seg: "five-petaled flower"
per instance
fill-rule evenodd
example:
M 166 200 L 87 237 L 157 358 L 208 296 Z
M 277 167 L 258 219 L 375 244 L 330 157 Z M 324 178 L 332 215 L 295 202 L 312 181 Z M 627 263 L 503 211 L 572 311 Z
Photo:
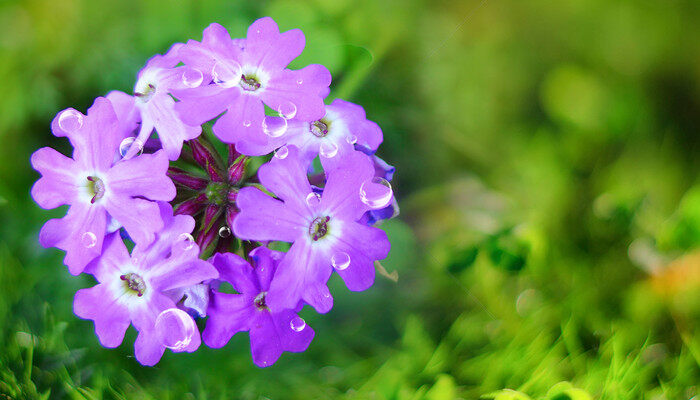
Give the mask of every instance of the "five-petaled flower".
M 264 123 L 265 105 L 289 119 L 293 117 L 307 121 L 319 120 L 324 114 L 323 99 L 328 95 L 331 78 L 330 73 L 323 65 L 313 64 L 299 70 L 291 70 L 286 68 L 290 62 L 300 55 L 305 45 L 304 33 L 297 29 L 280 33 L 276 23 L 270 17 L 257 20 L 249 27 L 246 39 L 242 41 L 233 41 L 225 28 L 214 23 L 204 30 L 202 42 L 190 41 L 179 50 L 179 58 L 188 66 L 203 72 L 212 83 L 197 88 L 172 91 L 180 101 L 175 106 L 184 122 L 193 125 L 199 125 L 226 111 L 214 124 L 213 131 L 219 139 L 227 143 L 252 143 L 261 145 L 267 143 Z
M 90 264 L 86 271 L 95 276 L 99 284 L 90 288 L 78 290 L 74 300 L 74 311 L 77 316 L 94 321 L 96 334 L 104 347 L 115 347 L 121 344 L 126 330 L 132 323 L 139 333 L 135 343 L 135 354 L 138 361 L 145 365 L 154 365 L 160 360 L 165 348 L 156 331 L 156 320 L 164 311 L 176 308 L 178 289 L 198 284 L 206 280 L 217 278 L 219 274 L 212 265 L 198 258 L 200 248 L 187 236 L 194 227 L 194 220 L 188 216 L 173 216 L 171 206 L 161 202 L 160 211 L 166 224 L 153 243 L 147 246 L 136 245 L 131 255 L 118 234 L 110 234 L 105 241 L 105 248 L 101 257 Z M 174 351 L 194 351 L 200 346 L 199 334 L 183 339 L 189 341 Z M 161 333 L 167 335 L 177 335 L 176 331 Z
M 139 125 L 137 137 L 130 144 L 123 149 L 125 158 L 131 158 L 142 150 L 155 127 L 162 147 L 170 160 L 177 160 L 179 156 L 184 141 L 195 138 L 201 134 L 201 124 L 191 126 L 183 123 L 175 112 L 175 101 L 169 94 L 171 90 L 191 88 L 197 87 L 203 83 L 203 74 L 198 70 L 184 66 L 176 67 L 179 62 L 178 52 L 182 45 L 177 43 L 164 55 L 157 55 L 151 58 L 139 73 L 134 89 L 133 96 L 117 91 L 110 92 L 107 96 L 113 103 L 117 103 L 125 109 L 124 114 L 126 119 L 134 119 Z
M 212 299 L 208 310 L 209 319 L 202 335 L 203 340 L 206 345 L 213 348 L 223 347 L 236 332 L 249 331 L 251 352 L 255 364 L 261 367 L 272 365 L 280 356 L 283 351 L 296 352 L 305 351 L 314 337 L 314 332 L 297 313 L 301 308 L 302 303 L 288 309 L 271 309 L 267 304 L 267 297 L 270 290 L 270 284 L 279 270 L 278 265 L 284 253 L 273 251 L 265 247 L 258 247 L 249 254 L 253 266 L 237 255 L 229 253 L 215 255 L 211 261 L 219 272 L 220 280 L 230 283 L 238 294 L 224 293 L 214 290 L 211 295 Z
M 387 257 L 390 246 L 385 231 L 357 222 L 370 207 L 362 201 L 358 194 L 362 184 L 374 177 L 374 169 L 370 160 L 365 154 L 349 153 L 336 168 L 329 171 L 326 185 L 321 196 L 314 192 L 306 176 L 306 168 L 297 149 L 290 145 L 284 158 L 274 157 L 271 162 L 260 167 L 258 176 L 263 186 L 280 198 L 276 199 L 255 188 L 242 188 L 238 195 L 237 204 L 241 211 L 234 221 L 234 232 L 238 237 L 252 240 L 293 242 L 289 251 L 280 263 L 278 277 L 272 282 L 268 302 L 272 307 L 293 308 L 302 299 L 321 313 L 328 312 L 332 308 L 333 300 L 326 285 L 334 266 L 350 290 L 361 291 L 372 285 L 375 276 L 374 261 Z
M 65 110 L 54 119 L 52 129 L 55 136 L 67 136 L 74 148 L 73 158 L 67 157 L 49 147 L 40 148 L 31 157 L 32 166 L 43 175 L 31 189 L 32 198 L 43 208 L 50 209 L 66 204 L 70 205 L 65 218 L 48 220 L 41 230 L 39 240 L 44 247 L 58 247 L 66 252 L 65 263 L 73 275 L 79 274 L 90 261 L 101 254 L 103 240 L 110 226 L 122 226 L 136 243 L 146 245 L 153 241 L 155 234 L 164 226 L 155 200 L 170 201 L 176 196 L 175 186 L 167 176 L 168 160 L 162 150 L 152 154 L 144 154 L 125 161 L 120 158 L 118 148 L 124 136 L 110 102 L 104 98 L 98 98 L 85 116 L 72 109 Z

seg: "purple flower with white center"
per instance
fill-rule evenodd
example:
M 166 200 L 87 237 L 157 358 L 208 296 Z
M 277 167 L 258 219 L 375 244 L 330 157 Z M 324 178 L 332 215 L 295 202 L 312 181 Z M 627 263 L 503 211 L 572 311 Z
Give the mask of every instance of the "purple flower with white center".
M 175 101 L 169 94 L 171 90 L 193 88 L 201 85 L 204 78 L 201 71 L 187 67 L 174 67 L 179 63 L 178 52 L 183 44 L 176 44 L 164 55 L 157 55 L 151 58 L 138 74 L 133 96 L 117 91 L 111 92 L 106 96 L 121 108 L 129 111 L 124 113 L 124 119 L 128 122 L 135 120 L 140 124 L 139 131 L 135 139 L 125 143 L 124 158 L 130 158 L 139 153 L 155 128 L 158 134 L 162 147 L 170 160 L 178 159 L 184 141 L 195 138 L 201 134 L 201 124 L 187 125 L 181 121 L 174 109 Z
M 297 149 L 292 146 L 281 148 L 271 162 L 260 167 L 257 174 L 263 186 L 277 196 L 279 200 L 267 195 L 257 188 L 242 188 L 238 194 L 237 205 L 241 211 L 234 220 L 234 232 L 239 238 L 263 241 L 281 241 L 293 243 L 289 251 L 280 263 L 279 272 L 270 286 L 268 304 L 274 308 L 294 308 L 301 299 L 322 314 L 332 309 L 333 300 L 325 284 L 335 268 L 350 290 L 357 291 L 365 290 L 373 284 L 375 274 L 374 261 L 385 258 L 389 252 L 390 244 L 384 231 L 358 222 L 365 212 L 371 209 L 367 198 L 363 198 L 362 193 L 374 178 L 374 169 L 370 160 L 365 154 L 349 153 L 335 169 L 328 171 L 328 178 L 321 197 L 314 193 L 305 173 L 306 168 Z M 379 205 L 385 207 L 388 202 Z
M 331 104 L 326 106 L 325 114 L 322 118 L 310 122 L 298 119 L 287 120 L 281 117 L 266 117 L 266 127 L 269 139 L 265 145 L 258 145 L 248 142 L 241 143 L 237 148 L 242 153 L 252 155 L 261 155 L 266 154 L 284 145 L 293 145 L 300 149 L 302 159 L 309 165 L 317 155 L 330 159 L 324 164 L 333 169 L 344 156 L 355 151 L 355 146 L 361 147 L 363 152 L 369 151 L 374 152 L 382 142 L 383 136 L 380 127 L 375 123 L 366 119 L 365 111 L 361 106 L 336 98 Z
M 31 156 L 31 165 L 43 175 L 34 185 L 31 191 L 32 197 L 42 208 L 49 209 L 68 204 L 69 208 L 65 218 L 48 220 L 41 230 L 39 240 L 43 247 L 55 247 L 66 251 L 65 263 L 73 275 L 81 273 L 87 264 L 101 253 L 104 238 L 109 226 L 123 226 L 129 235 L 137 244 L 144 245 L 151 243 L 163 224 L 156 201 L 169 201 L 175 197 L 175 186 L 166 174 L 168 163 L 166 155 L 161 151 L 151 154 L 144 154 L 129 160 L 121 160 L 118 151 L 119 145 L 124 136 L 120 131 L 117 118 L 110 102 L 104 98 L 98 98 L 88 111 L 87 117 L 73 109 L 67 109 L 58 114 L 51 126 L 55 136 L 67 136 L 74 148 L 73 158 L 66 157 L 52 148 L 45 147 L 38 150 Z
M 191 286 L 206 280 L 219 277 L 216 269 L 209 263 L 198 258 L 199 250 L 189 234 L 194 226 L 194 220 L 188 216 L 173 216 L 171 206 L 161 202 L 160 211 L 166 225 L 151 245 L 147 246 L 136 245 L 130 257 L 128 250 L 117 233 L 107 237 L 103 254 L 88 266 L 87 272 L 95 276 L 99 284 L 90 288 L 78 290 L 74 300 L 74 313 L 81 318 L 93 320 L 95 324 L 95 331 L 102 345 L 111 348 L 119 346 L 129 325 L 133 324 L 139 333 L 135 343 L 135 357 L 142 365 L 154 365 L 160 360 L 166 347 L 176 352 L 191 352 L 199 348 L 200 338 L 194 320 L 181 310 L 176 308 L 176 302 L 168 294 L 176 292 L 180 288 Z
M 275 280 L 280 258 L 285 254 L 263 247 L 258 247 L 249 253 L 253 266 L 235 254 L 227 253 L 217 253 L 211 261 L 219 272 L 220 280 L 229 282 L 239 294 L 232 294 L 212 291 L 209 309 L 209 317 L 202 338 L 206 345 L 213 348 L 224 347 L 235 333 L 249 331 L 252 357 L 255 364 L 261 367 L 267 367 L 275 363 L 283 351 L 302 352 L 307 349 L 314 336 L 314 332 L 297 313 L 301 308 L 300 303 L 289 309 L 271 309 L 267 304 L 267 297 L 271 290 L 270 283 Z
M 184 122 L 191 125 L 202 124 L 225 112 L 214 124 L 213 131 L 222 141 L 239 145 L 246 143 L 265 145 L 266 141 L 264 104 L 288 119 L 294 117 L 306 121 L 314 121 L 324 116 L 323 98 L 327 96 L 331 79 L 329 71 L 323 65 L 313 64 L 299 70 L 290 70 L 286 68 L 289 63 L 300 55 L 305 45 L 304 33 L 297 29 L 280 33 L 277 25 L 269 16 L 256 21 L 249 27 L 246 40 L 232 40 L 225 28 L 214 23 L 204 30 L 202 42 L 190 41 L 180 49 L 179 54 L 185 65 L 206 72 L 206 77 L 212 80 L 211 84 L 188 90 L 179 90 L 172 92 L 180 101 L 175 106 Z

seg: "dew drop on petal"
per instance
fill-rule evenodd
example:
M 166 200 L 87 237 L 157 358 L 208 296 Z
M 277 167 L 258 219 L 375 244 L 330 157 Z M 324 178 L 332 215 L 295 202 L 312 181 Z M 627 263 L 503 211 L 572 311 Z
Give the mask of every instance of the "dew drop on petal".
M 391 202 L 393 195 L 393 191 L 391 185 L 386 179 L 379 177 L 375 177 L 370 180 L 365 181 L 360 188 L 359 194 L 362 202 L 371 208 L 376 209 L 384 208 Z
M 186 87 L 193 88 L 199 87 L 203 81 L 203 74 L 200 70 L 193 68 L 185 68 L 182 73 L 181 78 L 183 83 Z
M 290 326 L 292 330 L 296 332 L 300 332 L 305 329 L 306 325 L 306 322 L 301 317 L 295 316 L 290 322 Z
M 303 80 L 301 79 L 299 79 L 296 81 L 298 85 L 301 85 L 303 82 Z
M 340 253 L 333 254 L 331 258 L 331 263 L 334 268 L 339 271 L 345 270 L 349 266 L 351 261 L 350 257 L 347 253 L 343 252 L 338 252 Z
M 288 155 L 289 151 L 287 146 L 283 146 L 281 147 L 275 151 L 274 157 L 280 159 L 285 159 Z
M 125 157 L 129 150 L 133 146 L 137 146 L 138 150 L 135 156 L 140 156 L 143 152 L 143 144 L 134 137 L 128 137 L 121 141 L 119 147 L 119 151 L 121 158 Z
M 195 242 L 195 241 L 192 235 L 188 233 L 183 233 L 178 236 L 178 241 L 182 246 L 184 250 L 188 250 L 192 248 L 194 246 Z
M 287 119 L 281 118 L 275 118 L 265 117 L 262 123 L 262 127 L 265 134 L 273 138 L 281 137 L 287 130 L 288 124 Z
M 313 208 L 317 207 L 320 203 L 321 199 L 321 197 L 318 193 L 312 192 L 308 194 L 306 198 L 306 202 L 309 207 Z
M 279 116 L 285 119 L 291 119 L 295 117 L 297 113 L 297 108 L 295 104 L 291 102 L 287 101 L 283 101 L 279 106 L 277 110 Z
M 93 248 L 97 243 L 97 238 L 95 234 L 91 232 L 84 232 L 81 238 L 81 242 L 85 248 Z
M 324 157 L 327 158 L 331 158 L 335 156 L 338 152 L 338 146 L 333 142 L 329 140 L 323 140 L 320 146 L 319 150 L 319 154 Z
M 239 83 L 242 75 L 240 66 L 234 61 L 225 62 L 221 61 L 217 61 L 212 69 L 212 75 L 214 83 L 222 87 L 227 88 L 233 87 Z
M 184 311 L 177 308 L 170 308 L 160 313 L 156 319 L 155 324 L 155 332 L 158 339 L 162 345 L 174 351 L 182 351 L 189 345 L 195 333 L 196 329 L 194 320 Z
M 59 127 L 64 131 L 68 133 L 74 132 L 81 128 L 83 124 L 83 115 L 79 112 L 75 110 L 69 109 L 62 112 L 59 117 L 58 122 Z
M 347 144 L 348 143 L 352 145 L 356 144 L 358 139 L 357 140 L 357 136 L 353 135 L 350 135 L 346 137 Z
M 221 238 L 226 238 L 230 236 L 231 235 L 231 231 L 229 227 L 227 226 L 223 226 L 219 229 L 218 234 Z
M 251 123 L 251 121 L 249 120 L 244 120 L 243 122 L 243 126 L 247 128 L 248 127 L 250 127 Z

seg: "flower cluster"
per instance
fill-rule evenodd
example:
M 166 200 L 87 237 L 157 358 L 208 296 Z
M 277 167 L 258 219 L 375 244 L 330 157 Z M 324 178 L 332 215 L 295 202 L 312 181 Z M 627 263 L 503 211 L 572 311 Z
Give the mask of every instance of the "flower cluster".
M 72 108 L 58 113 L 51 125 L 54 136 L 67 137 L 74 149 L 71 158 L 47 147 L 37 150 L 31 157 L 32 166 L 42 175 L 32 188 L 32 197 L 44 209 L 69 205 L 65 217 L 47 221 L 38 238 L 43 247 L 56 247 L 66 252 L 64 262 L 72 275 L 91 274 L 98 284 L 75 293 L 74 313 L 81 318 L 92 320 L 100 343 L 106 347 L 119 347 L 130 324 L 136 329 L 135 356 L 142 365 L 155 365 L 166 350 L 194 352 L 202 342 L 215 349 L 224 346 L 236 332 L 249 331 L 253 362 L 260 367 L 272 365 L 284 351 L 301 352 L 308 347 L 315 333 L 297 313 L 307 304 L 320 313 L 328 312 L 334 303 L 326 283 L 335 270 L 351 291 L 365 290 L 374 283 L 376 262 L 386 257 L 391 246 L 385 233 L 374 225 L 399 213 L 390 183 L 394 169 L 373 154 L 382 141 L 382 130 L 366 118 L 363 107 L 337 98 L 326 106 L 332 76 L 324 66 L 314 64 L 298 70 L 286 68 L 304 49 L 304 35 L 297 29 L 281 33 L 273 20 L 265 17 L 252 23 L 245 39 L 232 39 L 224 27 L 214 23 L 204 30 L 202 40 L 174 44 L 166 54 L 152 57 L 138 75 L 132 94 L 115 91 L 96 99 L 85 115 Z M 195 319 L 207 319 L 201 336 Z

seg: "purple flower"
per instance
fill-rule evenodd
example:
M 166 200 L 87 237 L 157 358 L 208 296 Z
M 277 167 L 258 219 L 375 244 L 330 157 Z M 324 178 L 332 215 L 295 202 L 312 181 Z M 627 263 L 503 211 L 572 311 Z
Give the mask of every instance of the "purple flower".
M 267 306 L 266 299 L 270 289 L 270 282 L 274 281 L 279 261 L 284 253 L 273 251 L 265 247 L 259 247 L 248 254 L 253 261 L 254 267 L 237 255 L 230 253 L 217 253 L 212 259 L 213 264 L 219 272 L 220 279 L 230 283 L 239 294 L 232 294 L 213 291 L 209 308 L 209 318 L 202 337 L 206 345 L 213 348 L 223 347 L 235 333 L 249 330 L 252 357 L 255 364 L 261 367 L 267 367 L 275 363 L 283 351 L 302 352 L 306 350 L 314 336 L 314 331 L 296 314 L 301 308 L 300 303 L 289 309 L 272 309 Z
M 176 308 L 176 302 L 167 294 L 218 276 L 216 269 L 209 263 L 198 258 L 199 250 L 189 234 L 194 226 L 194 220 L 188 216 L 173 216 L 171 207 L 165 203 L 160 203 L 160 210 L 165 226 L 153 243 L 148 246 L 136 245 L 131 256 L 117 233 L 107 237 L 103 254 L 88 266 L 87 272 L 95 276 L 99 284 L 90 288 L 78 290 L 74 300 L 74 313 L 81 318 L 93 320 L 95 324 L 95 331 L 102 345 L 109 348 L 120 346 L 127 328 L 132 323 L 139 333 L 135 343 L 135 357 L 142 365 L 154 365 L 160 360 L 166 346 L 177 352 L 182 351 L 192 352 L 199 347 L 200 338 L 193 320 L 187 314 Z
M 261 155 L 270 153 L 271 151 L 284 145 L 293 145 L 300 149 L 302 158 L 307 165 L 318 155 L 329 159 L 326 164 L 331 168 L 335 167 L 344 156 L 355 151 L 356 145 L 362 148 L 363 152 L 369 151 L 374 152 L 382 142 L 383 136 L 380 127 L 375 123 L 366 119 L 365 111 L 361 106 L 336 98 L 331 104 L 326 106 L 325 117 L 310 122 L 298 119 L 287 120 L 281 117 L 266 117 L 266 128 L 269 134 L 269 141 L 263 145 L 259 145 L 249 142 L 243 142 L 237 147 L 242 153 L 252 155 Z
M 39 240 L 43 247 L 57 247 L 67 252 L 64 262 L 75 276 L 82 272 L 86 265 L 101 253 L 104 235 L 122 225 L 137 244 L 146 245 L 153 241 L 155 233 L 163 227 L 158 206 L 153 200 L 168 201 L 175 197 L 175 186 L 167 176 L 168 160 L 162 150 L 152 154 L 144 154 L 129 160 L 120 160 L 118 149 L 124 134 L 120 132 L 117 118 L 110 102 L 104 98 L 97 98 L 86 116 L 71 108 L 58 114 L 52 123 L 52 130 L 55 136 L 67 136 L 74 148 L 72 160 L 49 147 L 38 149 L 31 157 L 31 165 L 43 175 L 34 185 L 31 191 L 32 197 L 42 208 L 49 209 L 68 204 L 69 208 L 65 217 L 48 221 L 41 229 Z
M 241 211 L 234 221 L 233 231 L 239 238 L 266 241 L 278 241 L 293 242 L 291 248 L 280 263 L 279 272 L 271 284 L 268 302 L 273 308 L 292 308 L 302 299 L 321 313 L 329 312 L 333 301 L 326 284 L 334 268 L 341 276 L 350 290 L 357 291 L 363 290 L 374 284 L 374 261 L 386 257 L 390 247 L 386 234 L 381 230 L 357 222 L 370 207 L 371 202 L 362 196 L 363 191 L 373 184 L 374 169 L 370 160 L 365 154 L 349 153 L 335 169 L 328 171 L 328 179 L 321 197 L 314 193 L 305 173 L 306 168 L 296 148 L 291 146 L 281 148 L 271 162 L 260 167 L 258 175 L 263 186 L 277 196 L 279 200 L 267 195 L 257 188 L 242 188 L 238 195 L 237 204 Z M 384 208 L 389 198 L 378 204 Z
M 118 114 L 122 123 L 128 126 L 133 126 L 134 121 L 140 124 L 139 132 L 131 146 L 125 149 L 125 158 L 131 158 L 142 150 L 153 129 L 157 131 L 164 150 L 170 160 L 175 160 L 179 157 L 183 142 L 198 137 L 201 132 L 200 124 L 187 125 L 181 121 L 174 109 L 175 102 L 169 94 L 171 90 L 198 87 L 203 81 L 203 72 L 187 67 L 174 67 L 179 63 L 178 52 L 183 44 L 176 44 L 164 55 L 157 55 L 151 58 L 139 73 L 135 84 L 133 96 L 117 91 L 110 92 L 107 96 L 114 104 L 118 104 Z
M 297 29 L 281 33 L 276 24 L 269 16 L 256 21 L 250 26 L 245 40 L 232 40 L 224 27 L 214 23 L 204 30 L 202 42 L 190 41 L 179 51 L 180 59 L 188 66 L 204 72 L 206 77 L 212 84 L 193 89 L 174 91 L 174 95 L 181 100 L 175 106 L 184 122 L 191 125 L 199 125 L 214 118 L 226 111 L 214 124 L 213 131 L 222 141 L 235 144 L 250 143 L 263 145 L 268 141 L 264 128 L 264 104 L 288 118 L 294 117 L 306 121 L 314 121 L 324 116 L 323 98 L 328 95 L 331 78 L 329 71 L 322 65 L 312 64 L 300 70 L 286 70 L 287 65 L 301 53 L 305 45 L 304 33 Z

